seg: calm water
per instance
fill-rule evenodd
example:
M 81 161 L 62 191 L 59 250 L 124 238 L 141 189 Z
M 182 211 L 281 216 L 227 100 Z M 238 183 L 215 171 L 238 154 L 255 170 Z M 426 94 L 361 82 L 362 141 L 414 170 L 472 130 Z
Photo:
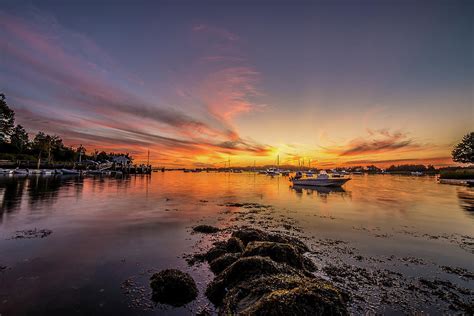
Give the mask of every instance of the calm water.
M 429 276 L 434 275 L 448 279 L 466 288 L 474 289 L 473 282 L 443 272 L 437 267 L 447 265 L 473 270 L 473 246 L 465 238 L 474 236 L 474 189 L 437 184 L 435 178 L 373 175 L 355 176 L 340 190 L 312 190 L 291 188 L 287 178 L 273 178 L 262 175 L 210 173 L 191 174 L 178 172 L 168 172 L 122 179 L 99 178 L 35 177 L 20 178 L 9 176 L 0 177 L 0 266 L 8 267 L 0 274 L 0 315 L 29 315 L 45 313 L 49 315 L 98 314 L 190 314 L 207 304 L 202 292 L 212 275 L 205 267 L 188 267 L 182 254 L 196 252 L 202 236 L 190 233 L 190 227 L 199 222 L 213 224 L 223 227 L 239 222 L 232 219 L 237 213 L 221 205 L 227 202 L 253 202 L 272 205 L 274 209 L 270 220 L 274 228 L 290 224 L 311 241 L 326 240 L 341 240 L 363 257 L 384 258 L 389 257 L 422 259 L 424 265 L 400 261 L 390 263 L 392 268 L 410 277 Z M 133 297 L 124 294 L 121 285 L 127 279 L 131 278 L 148 293 L 148 277 L 152 271 L 170 267 L 178 267 L 191 273 L 202 290 L 199 299 L 183 308 L 173 309 L 159 306 L 150 310 L 130 307 Z M 53 233 L 45 238 L 11 239 L 17 230 L 49 229 Z M 316 258 L 320 266 L 331 260 L 347 260 L 327 252 L 324 258 Z

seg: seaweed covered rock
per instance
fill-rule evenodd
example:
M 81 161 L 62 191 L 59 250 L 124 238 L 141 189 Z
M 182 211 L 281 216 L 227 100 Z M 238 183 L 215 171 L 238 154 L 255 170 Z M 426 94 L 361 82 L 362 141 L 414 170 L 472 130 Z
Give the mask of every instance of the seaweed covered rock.
M 296 238 L 280 234 L 268 233 L 258 229 L 250 228 L 243 228 L 232 233 L 232 237 L 235 237 L 241 240 L 245 246 L 250 242 L 257 241 L 267 241 L 272 242 L 285 243 L 290 244 L 296 247 L 300 253 L 308 252 L 309 249 L 303 242 Z
M 209 234 L 215 233 L 220 231 L 220 229 L 216 227 L 208 225 L 199 225 L 194 227 L 193 226 L 193 231 L 196 232 L 200 233 Z
M 265 257 L 254 256 L 252 257 L 243 257 L 234 262 L 233 264 L 228 267 L 209 284 L 206 290 L 206 295 L 210 301 L 217 305 L 220 304 L 226 293 L 228 288 L 230 288 L 242 282 L 262 276 L 267 275 L 274 275 L 283 273 L 303 276 L 305 274 L 287 265 L 279 264 L 269 258 Z
M 234 253 L 243 252 L 245 248 L 245 247 L 242 241 L 239 239 L 235 237 L 232 237 L 228 239 L 226 243 L 226 250 L 229 252 Z
M 241 257 L 241 253 L 228 253 L 221 256 L 214 260 L 209 263 L 211 271 L 215 273 L 215 274 L 219 274 L 236 261 Z
M 211 262 L 227 253 L 227 250 L 223 247 L 219 246 L 215 246 L 205 253 L 204 257 L 206 261 L 210 263 Z
M 285 263 L 293 267 L 300 269 L 305 269 L 304 258 L 295 246 L 286 243 L 270 242 L 260 242 L 262 241 L 254 242 L 247 243 L 247 246 L 243 254 L 244 257 L 256 256 L 269 257 L 276 262 Z
M 220 312 L 221 315 L 306 315 L 346 315 L 347 311 L 345 305 L 345 295 L 326 281 L 312 277 L 303 277 L 294 275 L 282 274 L 266 276 L 240 283 L 229 291 L 225 297 Z
M 196 284 L 190 275 L 179 270 L 175 269 L 166 269 L 152 275 L 150 285 L 153 291 L 153 300 L 157 302 L 174 306 L 181 306 L 188 303 L 197 297 L 198 291 Z
M 281 234 L 269 233 L 258 229 L 244 228 L 233 232 L 231 237 L 226 241 L 215 242 L 213 246 L 207 253 L 202 255 L 209 263 L 211 270 L 217 275 L 207 287 L 205 296 L 218 307 L 220 315 L 347 315 L 345 295 L 336 288 L 326 281 L 315 277 L 311 272 L 316 270 L 315 264 L 303 254 L 309 250 L 303 242 L 296 238 Z

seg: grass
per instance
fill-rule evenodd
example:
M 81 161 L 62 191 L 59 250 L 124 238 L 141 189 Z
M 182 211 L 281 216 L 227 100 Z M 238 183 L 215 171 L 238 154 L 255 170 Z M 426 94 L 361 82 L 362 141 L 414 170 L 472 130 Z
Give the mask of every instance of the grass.
M 474 179 L 474 169 L 468 168 L 470 169 L 465 169 L 445 170 L 441 170 L 440 173 L 440 179 L 458 179 L 462 180 L 467 179 Z

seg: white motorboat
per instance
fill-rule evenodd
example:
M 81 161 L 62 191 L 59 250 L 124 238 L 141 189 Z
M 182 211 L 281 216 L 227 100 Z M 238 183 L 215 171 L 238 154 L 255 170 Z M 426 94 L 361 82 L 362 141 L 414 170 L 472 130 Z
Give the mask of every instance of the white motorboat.
M 0 169 L 0 174 L 9 175 L 9 174 L 13 174 L 14 172 L 14 170 L 12 169 Z
M 275 168 L 269 168 L 266 170 L 266 174 L 271 176 L 275 176 L 280 174 L 279 170 Z
M 14 174 L 24 175 L 28 175 L 29 173 L 28 169 L 20 169 L 18 168 L 14 170 Z
M 43 172 L 39 169 L 30 169 L 32 170 L 28 170 L 28 174 L 33 175 L 38 175 L 42 173 Z
M 47 169 L 41 171 L 42 176 L 43 175 L 51 175 L 56 172 L 53 170 L 45 170 Z
M 309 177 L 313 177 L 314 174 L 312 170 L 307 170 L 309 171 L 305 172 L 306 176 Z
M 68 169 L 61 169 L 62 174 L 67 175 L 80 175 L 80 172 L 76 170 Z
M 301 172 L 299 172 L 293 177 L 289 180 L 295 185 L 310 186 L 333 187 L 339 187 L 346 183 L 351 178 L 338 177 L 340 178 L 333 178 L 328 175 L 325 171 L 321 171 L 316 178 L 303 178 Z

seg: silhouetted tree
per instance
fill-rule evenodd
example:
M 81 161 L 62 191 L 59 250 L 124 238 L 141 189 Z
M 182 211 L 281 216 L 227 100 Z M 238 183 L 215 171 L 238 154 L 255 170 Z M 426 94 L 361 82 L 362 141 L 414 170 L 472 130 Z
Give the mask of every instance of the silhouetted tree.
M 29 143 L 28 133 L 26 131 L 21 125 L 17 125 L 13 130 L 13 131 L 10 137 L 10 143 L 16 148 L 18 153 L 22 153 L 24 150 L 28 149 Z
M 465 135 L 460 143 L 455 146 L 452 152 L 453 161 L 457 162 L 466 163 L 474 163 L 474 132 Z
M 0 94 L 0 143 L 4 143 L 8 142 L 13 131 L 14 127 L 15 114 L 13 110 L 9 108 L 5 100 L 5 96 L 4 94 Z
M 50 141 L 50 136 L 45 134 L 44 132 L 38 132 L 38 133 L 35 137 L 32 145 L 33 149 L 38 155 L 38 169 L 39 167 L 41 162 L 41 158 L 43 153 L 47 153 L 49 151 Z

